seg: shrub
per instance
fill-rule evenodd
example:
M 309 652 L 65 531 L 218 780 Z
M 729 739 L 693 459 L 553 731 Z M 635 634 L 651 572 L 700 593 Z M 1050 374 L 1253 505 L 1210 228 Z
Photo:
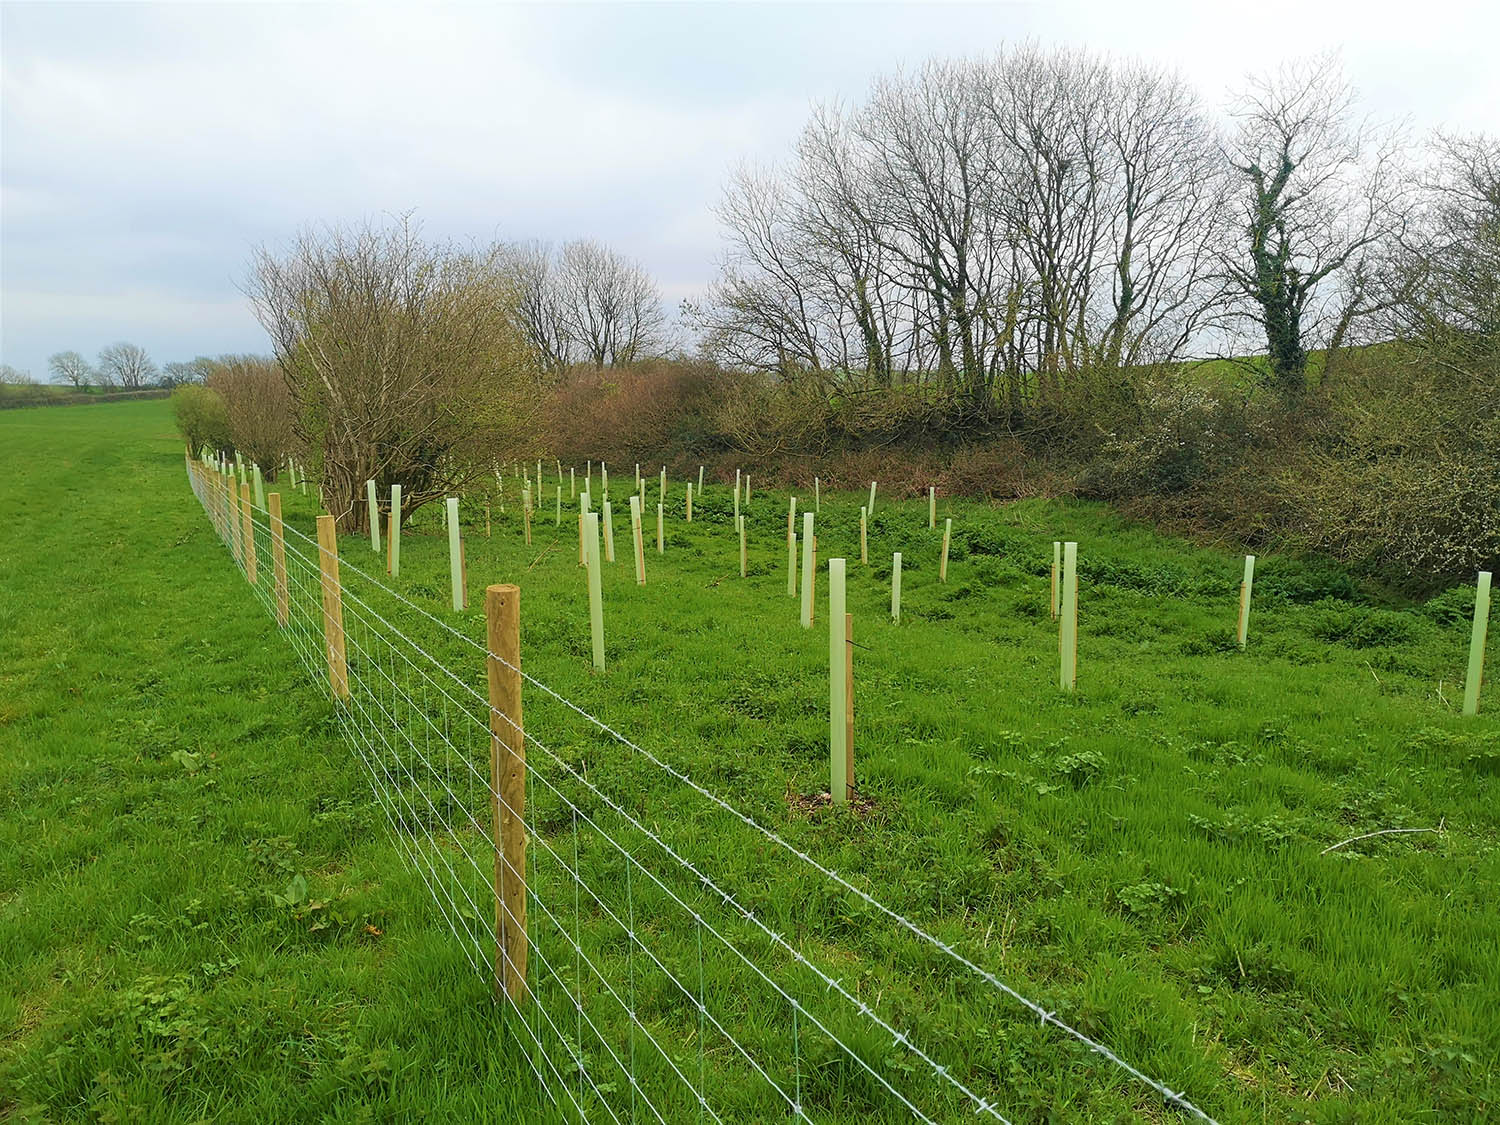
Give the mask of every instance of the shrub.
M 233 448 L 229 433 L 226 405 L 221 395 L 208 387 L 197 385 L 182 385 L 173 390 L 171 397 L 171 404 L 177 428 L 197 455 L 206 447 L 216 451 L 227 451 Z

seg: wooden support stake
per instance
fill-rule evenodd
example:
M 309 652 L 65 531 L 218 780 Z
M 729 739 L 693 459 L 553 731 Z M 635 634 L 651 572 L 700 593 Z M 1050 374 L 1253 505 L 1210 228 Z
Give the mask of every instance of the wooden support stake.
M 248 482 L 240 486 L 240 493 L 242 517 L 242 543 L 247 581 L 252 585 L 257 584 L 257 562 L 255 546 L 251 486 Z
M 846 613 L 844 617 L 845 625 L 845 677 L 846 773 L 845 780 L 847 795 L 852 797 L 856 790 L 855 770 L 854 729 L 853 660 L 854 647 L 852 614 Z
M 834 804 L 841 805 L 848 801 L 848 749 L 846 744 L 848 713 L 846 698 L 848 688 L 846 618 L 845 559 L 829 559 L 829 585 L 830 753 L 830 795 Z M 809 522 L 813 516 L 810 512 L 806 517 Z M 810 545 L 810 532 L 807 537 Z
M 1482 683 L 1492 578 L 1490 571 L 1482 571 L 1478 573 L 1471 639 L 1462 713 L 1468 717 L 1478 714 L 1480 691 Z
M 602 608 L 602 584 L 599 533 L 599 518 L 596 512 L 587 512 L 584 517 L 587 558 L 587 576 L 593 662 L 594 669 L 600 672 L 604 671 L 604 642 Z
M 387 543 L 388 551 L 388 574 L 393 577 L 399 576 L 400 561 L 401 505 L 401 484 L 392 484 L 391 491 L 390 512 Z
M 643 587 L 646 583 L 644 561 L 641 498 L 639 494 L 630 496 L 630 514 L 636 570 L 637 584 Z
M 868 565 L 867 522 L 867 512 L 866 508 L 862 507 L 860 513 L 860 539 L 861 561 L 862 565 Z
M 367 499 L 370 535 L 372 550 L 378 554 L 381 548 L 380 539 L 380 516 L 377 497 L 377 485 L 373 479 L 368 479 L 367 484 Z
M 902 552 L 893 553 L 892 571 L 891 614 L 893 622 L 899 623 L 900 617 L 901 594 Z
M 528 960 L 525 809 L 526 773 L 519 624 L 520 614 L 520 588 L 514 585 L 491 585 L 486 589 L 487 653 L 486 661 L 492 738 L 490 779 L 493 845 L 494 850 L 495 940 L 494 967 L 496 989 L 516 1004 L 527 998 L 527 964 Z
M 951 537 L 952 518 L 947 518 L 945 524 L 945 530 L 942 543 L 940 562 L 940 582 L 946 583 Z
M 448 529 L 450 560 L 450 576 L 453 612 L 461 612 L 465 603 L 461 555 L 461 536 L 458 510 L 459 500 L 455 497 L 448 497 L 445 501 Z
M 460 582 L 462 593 L 462 609 L 466 611 L 469 607 L 467 588 L 466 550 L 464 542 L 461 536 L 459 546 L 460 576 Z
M 801 623 L 804 628 L 811 628 L 813 622 L 812 601 L 813 597 L 814 537 L 814 512 L 803 512 L 802 598 L 801 603 Z
M 1244 571 L 1240 592 L 1239 611 L 1237 625 L 1237 647 L 1242 651 L 1246 649 L 1253 582 L 1255 556 L 1248 554 L 1245 558 Z
M 271 539 L 277 625 L 284 627 L 289 623 L 289 594 L 285 552 L 284 530 L 280 492 L 272 492 L 267 496 Z
M 1077 639 L 1077 542 L 1065 542 L 1063 546 L 1063 558 L 1059 640 L 1060 650 L 1060 688 L 1072 692 L 1076 687 Z
M 349 699 L 349 693 L 338 559 L 338 550 L 335 521 L 333 515 L 319 515 L 317 521 L 325 646 L 331 689 L 336 699 Z
M 788 556 L 787 584 L 789 596 L 796 597 L 797 541 L 796 533 L 789 527 L 786 536 Z

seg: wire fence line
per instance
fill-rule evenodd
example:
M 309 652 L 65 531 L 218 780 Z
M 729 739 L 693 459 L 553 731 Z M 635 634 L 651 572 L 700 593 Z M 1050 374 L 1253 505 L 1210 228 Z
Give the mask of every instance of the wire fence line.
M 189 458 L 189 482 L 224 544 L 314 682 L 331 682 L 339 728 L 359 760 L 397 848 L 424 885 L 470 967 L 511 1004 L 518 1045 L 543 1095 L 563 1119 L 608 1121 L 879 1120 L 947 1121 L 976 1116 L 1009 1124 L 1016 1096 L 1014 1077 L 962 1028 L 1013 1023 L 1021 1011 L 1057 1033 L 1056 1050 L 1073 1052 L 1080 1083 L 1135 1084 L 1142 1105 L 1153 1099 L 1199 1121 L 1214 1121 L 1183 1094 L 1150 1076 L 962 952 L 521 668 L 351 563 L 338 559 L 339 649 L 343 681 L 332 671 L 327 553 L 314 539 L 253 502 L 231 473 Z M 595 739 L 628 751 L 625 762 L 703 802 L 681 831 L 665 826 L 628 767 L 608 772 L 579 751 L 579 726 Z M 476 686 L 487 661 L 499 663 L 556 708 L 551 720 L 517 725 Z M 508 802 L 494 775 L 491 752 L 505 723 L 526 739 L 524 801 Z M 807 895 L 798 903 L 766 892 L 765 864 L 793 864 Z M 500 810 L 524 827 L 526 850 L 518 866 L 498 843 Z M 813 901 L 837 914 L 848 941 L 807 923 Z M 511 957 L 497 934 L 507 924 L 525 933 L 525 961 Z M 705 815 L 732 831 L 735 846 L 727 850 L 701 831 Z M 866 972 L 875 959 L 906 971 L 894 980 Z M 523 981 L 516 995 L 499 986 L 506 971 Z M 457 665 L 438 640 L 474 657 Z M 512 906 L 515 889 L 524 888 L 524 912 Z

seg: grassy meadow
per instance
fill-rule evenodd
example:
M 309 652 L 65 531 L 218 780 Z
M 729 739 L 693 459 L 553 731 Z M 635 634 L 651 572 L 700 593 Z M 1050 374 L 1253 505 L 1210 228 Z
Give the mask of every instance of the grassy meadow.
M 654 540 L 655 475 L 647 473 L 647 586 L 635 585 L 627 515 L 633 465 L 611 472 L 617 562 L 603 566 L 607 671 L 591 671 L 585 583 L 566 483 L 559 528 L 549 464 L 529 549 L 522 540 L 513 477 L 487 536 L 481 496 L 464 500 L 470 611 L 450 611 L 446 535 L 433 505 L 403 533 L 400 577 L 388 580 L 366 537 L 343 539 L 353 665 L 381 644 L 376 611 L 481 691 L 485 667 L 475 651 L 356 573 L 363 569 L 470 638 L 483 639 L 483 586 L 519 583 L 525 671 L 1225 1122 L 1432 1122 L 1488 1119 L 1500 1093 L 1500 723 L 1458 716 L 1473 588 L 1409 605 L 1314 560 L 1260 559 L 1246 653 L 1233 644 L 1241 557 L 1163 538 L 1096 505 L 1037 501 L 997 506 L 941 498 L 933 532 L 921 481 L 899 500 L 884 481 L 860 565 L 857 493 L 824 494 L 817 520 L 820 559 L 847 557 L 855 642 L 856 808 L 828 810 L 826 567 L 811 633 L 786 590 L 786 494 L 754 493 L 749 514 L 749 577 L 740 579 L 729 486 L 713 484 L 683 521 L 683 480 L 670 481 L 665 555 Z M 910 1119 L 871 1076 L 916 1090 L 925 1068 L 870 1036 L 863 1074 L 807 1027 L 791 1052 L 783 1007 L 609 849 L 609 836 L 644 855 L 650 840 L 568 778 L 577 770 L 951 1066 L 1015 1122 L 1186 1120 L 1140 1085 L 972 980 L 554 699 L 526 691 L 537 787 L 532 789 L 537 1009 L 578 1024 L 516 1027 L 464 955 L 462 907 L 442 909 L 403 853 L 333 706 L 222 549 L 189 489 L 165 401 L 0 414 L 0 1112 L 20 1120 L 547 1120 L 536 1071 L 574 1084 L 586 1109 L 635 1109 L 599 1044 L 656 1035 L 667 1050 L 638 1064 L 659 1092 L 683 1070 L 728 1121 L 787 1118 L 734 1048 L 781 1058 L 809 1118 L 834 1121 Z M 1079 691 L 1060 693 L 1047 578 L 1053 539 L 1077 539 L 1080 562 Z M 567 934 L 614 982 L 629 979 L 641 1035 L 566 954 Z M 809 1010 L 831 1010 L 825 991 L 757 945 L 773 976 Z M 673 994 L 669 974 L 691 980 L 734 1035 L 717 1031 Z M 611 922 L 631 909 L 663 964 L 644 965 Z M 289 524 L 311 535 L 316 502 L 282 487 Z M 903 620 L 888 617 L 891 551 L 903 552 Z M 955 531 L 947 583 L 936 575 L 943 518 Z M 605 888 L 593 904 L 576 897 L 567 864 Z M 1441 831 L 1379 836 L 1324 851 L 1359 834 L 1397 827 Z M 937 1120 L 974 1117 L 936 1093 Z M 665 1120 L 698 1120 L 698 1107 L 680 1099 Z M 453 736 L 479 762 L 485 738 Z

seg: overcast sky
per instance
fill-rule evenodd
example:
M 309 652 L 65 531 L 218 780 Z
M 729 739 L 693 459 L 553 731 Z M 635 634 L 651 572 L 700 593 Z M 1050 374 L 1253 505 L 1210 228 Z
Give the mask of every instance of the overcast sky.
M 47 355 L 70 348 L 90 356 L 115 339 L 141 343 L 158 362 L 269 347 L 239 289 L 252 245 L 281 243 L 307 223 L 338 223 L 413 209 L 429 234 L 467 239 L 597 237 L 647 263 L 672 307 L 713 277 L 721 246 L 712 207 L 731 167 L 783 157 L 816 101 L 860 98 L 875 75 L 937 55 L 968 55 L 1024 38 L 1148 58 L 1179 68 L 1215 107 L 1243 76 L 1289 57 L 1336 48 L 1372 113 L 1409 119 L 1417 134 L 1438 125 L 1500 132 L 1500 3 L 1433 3 L 1128 3 L 1099 0 L 1066 4 L 960 5 L 620 4 L 596 6 L 3 3 L 0 8 L 0 360 L 45 378 Z

